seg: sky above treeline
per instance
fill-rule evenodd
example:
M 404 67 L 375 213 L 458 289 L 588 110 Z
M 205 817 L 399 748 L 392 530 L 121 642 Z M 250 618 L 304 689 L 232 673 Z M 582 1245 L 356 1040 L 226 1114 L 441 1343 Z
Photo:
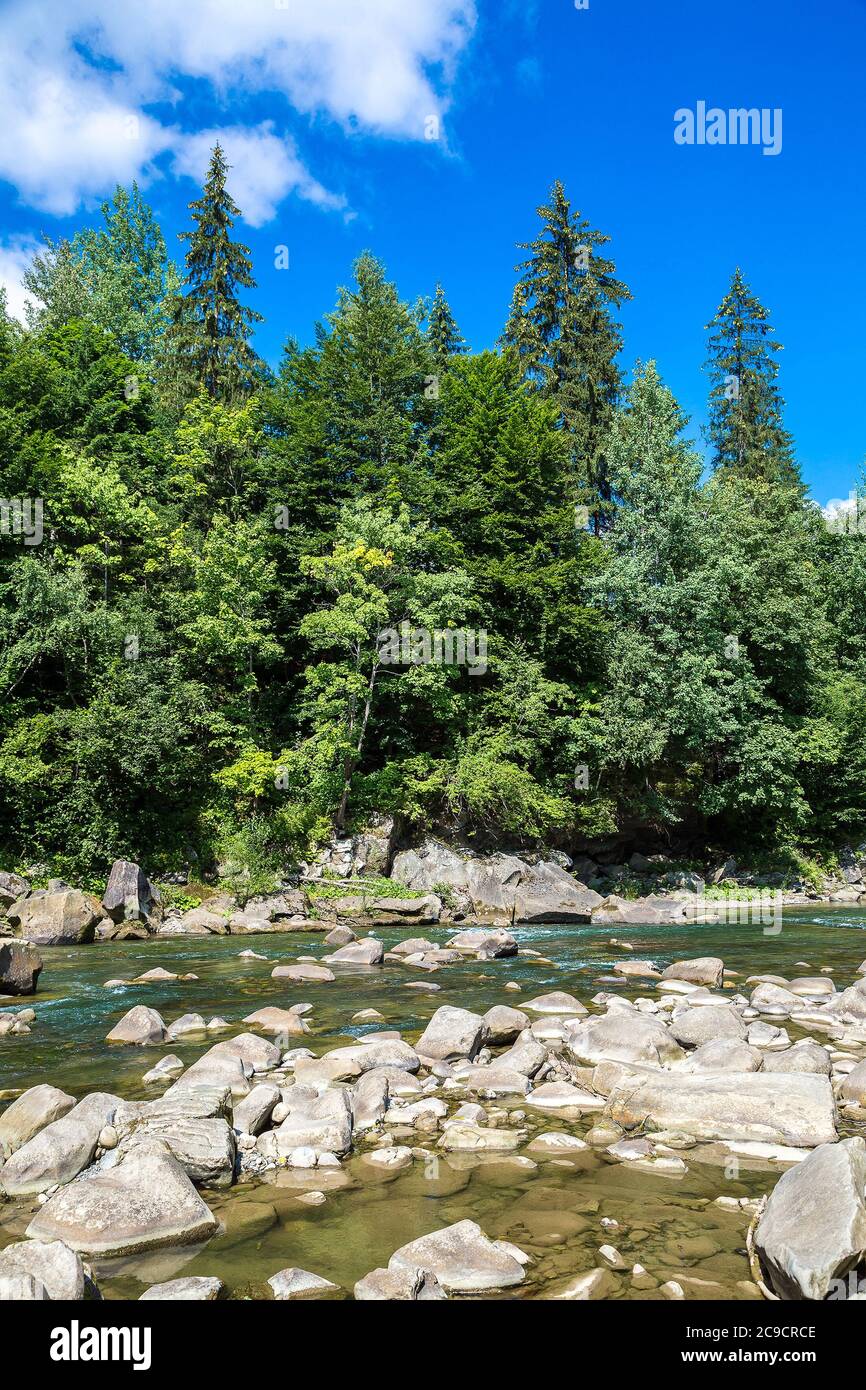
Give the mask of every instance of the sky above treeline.
M 139 0 L 132 6 L 96 0 L 0 0 L 0 275 L 13 310 L 21 310 L 20 275 L 41 236 L 59 237 L 98 219 L 99 205 L 116 184 L 138 179 L 156 209 L 174 255 L 212 145 L 219 135 L 233 167 L 229 186 L 246 217 L 239 233 L 252 249 L 259 286 L 251 300 L 265 317 L 256 347 L 275 366 L 288 335 L 307 343 L 364 248 L 378 255 L 409 301 L 443 286 L 469 345 L 477 350 L 495 345 L 507 314 L 520 242 L 537 234 L 536 208 L 557 176 L 582 214 L 612 238 L 609 250 L 635 298 L 622 309 L 625 369 L 652 357 L 688 414 L 698 444 L 706 410 L 705 330 L 738 264 L 770 313 L 781 343 L 781 384 L 805 479 L 818 502 L 849 496 L 866 458 L 862 383 L 866 310 L 863 61 L 866 44 L 865 0 L 727 0 L 719 6 L 670 0 L 435 0 Z M 738 143 L 728 112 L 745 107 L 765 114 L 755 143 Z

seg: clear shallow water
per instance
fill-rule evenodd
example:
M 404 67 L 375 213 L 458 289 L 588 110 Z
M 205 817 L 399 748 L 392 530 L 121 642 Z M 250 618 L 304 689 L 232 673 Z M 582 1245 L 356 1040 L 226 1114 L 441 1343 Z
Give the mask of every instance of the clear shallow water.
M 850 984 L 866 954 L 866 912 L 841 907 L 786 913 L 781 933 L 767 936 L 759 925 L 693 925 L 673 928 L 526 926 L 516 929 L 521 945 L 542 952 L 550 964 L 527 958 L 451 965 L 424 979 L 439 991 L 407 989 L 414 973 L 404 965 L 342 972 L 334 983 L 294 986 L 269 978 L 274 963 L 328 953 L 320 933 L 127 942 L 49 951 L 36 1000 L 37 1020 L 30 1035 L 0 1038 L 0 1093 L 48 1081 L 78 1096 L 97 1089 L 152 1100 L 160 1090 L 142 1085 L 142 1075 L 169 1049 L 110 1046 L 103 1040 L 114 1023 L 134 1004 L 147 1003 L 169 1021 L 186 1012 L 223 1016 L 241 1031 L 240 1019 L 265 1004 L 313 1003 L 307 1044 L 317 1053 L 369 1031 L 398 1027 L 412 1043 L 437 1007 L 447 1002 L 484 1012 L 495 1003 L 513 1004 L 555 988 L 587 1000 L 601 988 L 635 996 L 654 992 L 649 982 L 598 983 L 625 954 L 609 944 L 612 934 L 634 945 L 633 959 L 650 958 L 663 965 L 683 956 L 718 954 L 732 970 L 793 976 L 832 967 L 838 989 Z M 600 1244 L 614 1244 L 629 1266 L 640 1261 L 659 1282 L 684 1276 L 707 1283 L 689 1287 L 692 1296 L 749 1297 L 737 1282 L 750 1279 L 744 1247 L 748 1218 L 711 1205 L 716 1196 L 755 1196 L 770 1189 L 779 1173 L 742 1167 L 735 1181 L 717 1164 L 687 1160 L 690 1172 L 678 1179 L 609 1164 L 592 1151 L 573 1160 L 543 1161 L 534 1166 L 439 1152 L 435 1173 L 422 1161 L 396 1175 L 379 1175 L 355 1157 L 332 1176 L 281 1171 L 262 1181 L 204 1195 L 227 1229 L 204 1248 L 162 1251 L 97 1266 L 105 1297 L 137 1297 L 148 1284 L 184 1273 L 219 1274 L 234 1296 L 262 1296 L 265 1279 L 290 1264 L 310 1269 L 347 1288 L 412 1238 L 469 1216 L 491 1237 L 511 1239 L 533 1257 L 526 1282 L 506 1297 L 545 1297 L 561 1282 L 595 1267 Z M 572 1122 L 516 1101 L 532 1134 L 561 1128 L 583 1136 L 593 1117 Z M 104 989 L 106 979 L 139 975 L 155 966 L 200 976 L 194 981 Z M 20 1237 L 33 1211 L 28 1202 L 0 1206 L 0 1246 Z M 214 1037 L 170 1045 L 187 1065 L 207 1049 Z M 385 1023 L 352 1024 L 352 1015 L 363 1008 L 377 1008 Z M 310 1207 L 297 1198 L 307 1189 L 325 1190 L 326 1203 Z M 386 947 L 412 933 L 404 928 L 378 932 Z M 652 1298 L 658 1293 L 632 1289 L 625 1276 L 618 1296 Z M 423 935 L 442 943 L 454 930 L 426 929 Z M 243 949 L 253 949 L 266 960 L 240 960 Z M 418 1134 L 394 1140 L 417 1146 Z M 521 985 L 520 993 L 504 989 L 509 980 Z

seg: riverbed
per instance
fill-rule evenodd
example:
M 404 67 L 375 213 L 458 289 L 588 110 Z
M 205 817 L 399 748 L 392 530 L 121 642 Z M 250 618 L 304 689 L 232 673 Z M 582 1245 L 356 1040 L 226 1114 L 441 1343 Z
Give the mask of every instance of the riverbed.
M 93 1265 L 105 1298 L 137 1298 L 148 1285 L 182 1275 L 218 1275 L 232 1297 L 269 1297 L 265 1280 L 288 1265 L 311 1270 L 351 1292 L 353 1283 L 415 1237 L 466 1218 L 476 1220 L 489 1237 L 511 1241 L 531 1257 L 524 1283 L 500 1297 L 524 1299 L 553 1297 L 564 1280 L 597 1267 L 599 1246 L 614 1245 L 626 1265 L 614 1297 L 652 1299 L 666 1281 L 688 1279 L 687 1297 L 755 1298 L 745 1247 L 748 1214 L 718 1206 L 716 1197 L 756 1198 L 771 1189 L 784 1169 L 687 1160 L 687 1173 L 663 1176 L 608 1160 L 596 1149 L 544 1159 L 526 1157 L 525 1148 L 501 1157 L 441 1153 L 430 1136 L 430 1154 L 399 1173 L 379 1173 L 355 1155 L 333 1171 L 283 1169 L 203 1195 L 225 1229 L 205 1246 L 171 1249 Z M 170 1049 L 188 1065 L 212 1045 L 214 1036 L 153 1047 L 120 1047 L 103 1041 L 113 1024 L 135 1004 L 149 1004 L 168 1022 L 186 1012 L 223 1016 L 240 1032 L 242 1017 L 266 1005 L 313 1004 L 309 1037 L 291 1040 L 320 1053 L 371 1032 L 396 1028 L 413 1044 L 436 1009 L 445 1002 L 483 1013 L 494 1004 L 514 1005 L 550 990 L 567 991 L 586 1003 L 600 990 L 657 998 L 652 981 L 607 978 L 622 959 L 651 959 L 661 966 L 687 956 L 717 955 L 743 977 L 764 972 L 790 977 L 831 969 L 839 990 L 852 983 L 866 954 L 866 910 L 825 907 L 787 912 L 778 935 L 751 924 L 619 928 L 612 934 L 633 945 L 633 953 L 611 945 L 611 928 L 524 924 L 514 929 L 520 945 L 544 956 L 461 962 L 424 977 L 427 988 L 408 988 L 414 973 L 397 964 L 340 971 L 335 982 L 300 986 L 270 979 L 274 964 L 328 953 L 319 933 L 160 939 L 47 950 L 38 995 L 3 1007 L 34 1006 L 38 1015 L 30 1035 L 0 1037 L 0 1091 L 8 1099 L 38 1082 L 50 1082 L 78 1097 L 98 1089 L 133 1099 L 154 1099 L 161 1089 L 143 1085 L 142 1076 Z M 521 1097 L 496 1106 L 525 1112 L 529 1135 L 561 1129 L 583 1137 L 595 1121 L 533 1111 Z M 21 1238 L 36 1204 L 20 1200 L 0 1207 L 0 1247 Z M 158 965 L 197 980 L 106 988 L 106 980 L 135 976 Z M 654 1287 L 635 1287 L 628 1272 L 636 1262 L 645 1267 Z M 408 934 L 405 929 L 376 931 L 387 948 Z M 385 1021 L 352 1023 L 353 1014 L 372 1007 Z M 425 929 L 424 935 L 443 945 L 455 928 Z M 313 1189 L 325 1195 L 315 1206 L 300 1199 Z M 793 1041 L 807 1031 L 787 1025 Z M 418 1146 L 419 1135 L 394 1140 Z M 247 949 L 266 959 L 240 958 Z

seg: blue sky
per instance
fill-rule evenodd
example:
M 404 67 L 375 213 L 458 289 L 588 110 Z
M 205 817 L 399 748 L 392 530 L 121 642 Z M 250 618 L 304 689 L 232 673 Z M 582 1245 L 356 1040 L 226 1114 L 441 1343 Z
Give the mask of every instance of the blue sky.
M 674 0 L 593 0 L 581 11 L 569 0 L 285 0 L 142 0 L 130 8 L 105 0 L 2 0 L 0 12 L 0 274 L 17 304 L 17 280 L 39 234 L 64 235 L 88 220 L 115 182 L 140 177 L 173 248 L 215 134 L 220 132 L 234 161 L 235 195 L 249 216 L 241 232 L 252 248 L 259 282 L 255 305 L 266 317 L 257 346 L 275 364 L 288 334 L 306 342 L 363 248 L 382 258 L 408 300 L 443 284 L 466 337 L 476 350 L 493 344 L 501 330 L 514 283 L 515 243 L 536 234 L 535 209 L 557 176 L 585 217 L 612 237 L 611 252 L 635 299 L 623 308 L 624 366 L 653 356 L 698 431 L 705 408 L 704 331 L 738 263 L 770 311 L 779 336 L 782 390 L 806 479 L 818 501 L 847 497 L 866 456 L 862 386 L 865 294 L 863 149 L 866 145 L 862 68 L 866 37 L 865 0 L 730 0 L 716 7 Z M 713 106 L 782 109 L 782 150 L 773 157 L 756 145 L 682 146 L 674 142 L 674 112 L 702 101 Z M 291 269 L 274 269 L 275 246 L 289 246 Z

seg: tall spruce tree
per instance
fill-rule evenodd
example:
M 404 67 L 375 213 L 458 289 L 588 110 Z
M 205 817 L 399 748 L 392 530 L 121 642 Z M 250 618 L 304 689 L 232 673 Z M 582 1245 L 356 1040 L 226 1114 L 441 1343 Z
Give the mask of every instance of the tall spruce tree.
M 750 289 L 737 266 L 729 290 L 708 326 L 708 357 L 705 367 L 710 379 L 708 439 L 712 447 L 714 468 L 732 469 L 744 477 L 793 485 L 801 483 L 791 439 L 783 424 L 783 401 L 777 384 L 778 366 L 776 355 L 783 347 L 775 338 L 767 309 Z
M 441 376 L 447 371 L 452 358 L 466 351 L 466 344 L 461 334 L 441 284 L 437 284 L 434 297 L 428 317 L 426 333 L 436 373 Z
M 249 341 L 254 326 L 263 317 L 240 301 L 238 290 L 256 288 L 249 248 L 231 237 L 236 218 L 242 214 L 225 186 L 229 167 L 220 143 L 215 144 L 201 197 L 188 204 L 196 227 L 179 235 L 188 245 L 184 291 L 175 301 L 172 325 L 169 332 L 169 374 L 175 378 L 180 398 L 202 388 L 213 398 L 229 404 L 250 391 L 261 363 Z
M 536 210 L 544 225 L 537 239 L 519 246 L 531 254 L 517 267 L 519 278 L 503 340 L 517 350 L 526 370 L 546 395 L 556 400 L 563 428 L 570 434 L 576 502 L 588 505 L 596 532 L 607 527 L 612 510 L 611 491 L 605 455 L 605 444 L 620 390 L 622 376 L 616 360 L 622 345 L 621 329 L 611 312 L 632 297 L 626 285 L 615 277 L 615 263 L 598 252 L 611 238 L 591 226 L 570 204 L 561 181 L 554 182 L 549 203 Z

